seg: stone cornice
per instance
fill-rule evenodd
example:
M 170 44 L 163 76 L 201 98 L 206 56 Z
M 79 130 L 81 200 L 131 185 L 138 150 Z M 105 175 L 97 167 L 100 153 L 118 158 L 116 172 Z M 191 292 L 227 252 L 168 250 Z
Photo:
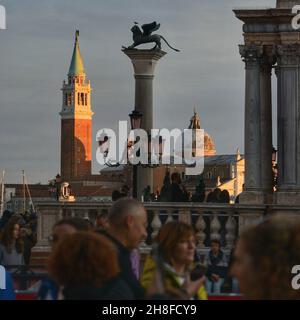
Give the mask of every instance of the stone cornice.
M 244 8 L 246 9 L 234 9 L 233 11 L 238 19 L 244 22 L 245 23 L 281 23 L 291 21 L 291 20 L 294 15 L 291 10 L 292 9 L 278 9 L 274 8 L 264 9 L 248 9 Z

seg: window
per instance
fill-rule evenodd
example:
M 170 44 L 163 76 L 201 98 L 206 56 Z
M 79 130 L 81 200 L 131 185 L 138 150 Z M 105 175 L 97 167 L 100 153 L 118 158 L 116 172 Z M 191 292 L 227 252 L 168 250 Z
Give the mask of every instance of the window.
M 81 103 L 79 104 L 84 105 L 84 93 L 81 93 L 80 97 L 81 99 Z
M 67 95 L 67 106 L 71 106 L 72 104 L 72 96 L 69 92 Z
M 78 105 L 80 105 L 80 93 L 78 93 Z
M 231 177 L 232 179 L 235 178 L 235 167 L 233 164 L 231 167 Z
M 87 94 L 85 94 L 85 104 L 87 107 Z

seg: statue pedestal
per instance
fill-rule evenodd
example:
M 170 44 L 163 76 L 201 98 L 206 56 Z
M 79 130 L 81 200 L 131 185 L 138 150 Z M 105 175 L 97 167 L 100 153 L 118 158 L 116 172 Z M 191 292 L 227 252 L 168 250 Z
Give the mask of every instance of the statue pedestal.
M 276 204 L 280 205 L 293 206 L 299 206 L 300 204 L 300 190 L 291 191 L 293 190 L 285 191 L 280 191 L 280 190 L 276 192 Z
M 135 81 L 135 109 L 143 114 L 141 128 L 149 132 L 153 127 L 153 83 L 155 68 L 158 61 L 167 53 L 161 50 L 150 50 L 128 49 L 121 50 L 129 57 L 133 65 Z M 137 167 L 137 197 L 140 201 L 144 189 L 149 185 L 153 193 L 153 169 Z
M 245 191 L 241 193 L 239 197 L 239 203 L 242 204 L 260 205 L 263 204 L 272 204 L 273 202 L 273 196 L 270 192 L 270 194 L 260 191 Z

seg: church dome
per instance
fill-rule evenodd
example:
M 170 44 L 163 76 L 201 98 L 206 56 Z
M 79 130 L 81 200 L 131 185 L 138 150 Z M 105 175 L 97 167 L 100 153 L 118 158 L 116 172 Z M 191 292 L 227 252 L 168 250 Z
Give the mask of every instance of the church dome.
M 204 134 L 204 155 L 207 156 L 211 156 L 216 155 L 216 152 L 214 140 L 211 137 L 206 131 Z

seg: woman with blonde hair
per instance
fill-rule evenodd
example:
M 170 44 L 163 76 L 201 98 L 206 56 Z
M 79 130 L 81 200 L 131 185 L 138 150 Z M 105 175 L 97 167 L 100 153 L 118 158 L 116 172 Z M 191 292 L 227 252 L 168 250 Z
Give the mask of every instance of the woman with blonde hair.
M 194 267 L 195 249 L 196 251 L 195 236 L 192 227 L 182 222 L 174 221 L 166 224 L 162 227 L 155 241 L 156 247 L 150 256 L 146 260 L 143 273 L 141 277 L 141 285 L 151 294 L 158 293 L 168 298 L 183 299 L 189 299 L 193 298 L 200 299 L 208 299 L 203 285 L 205 279 L 204 275 L 200 275 L 195 281 L 191 281 L 191 272 Z

